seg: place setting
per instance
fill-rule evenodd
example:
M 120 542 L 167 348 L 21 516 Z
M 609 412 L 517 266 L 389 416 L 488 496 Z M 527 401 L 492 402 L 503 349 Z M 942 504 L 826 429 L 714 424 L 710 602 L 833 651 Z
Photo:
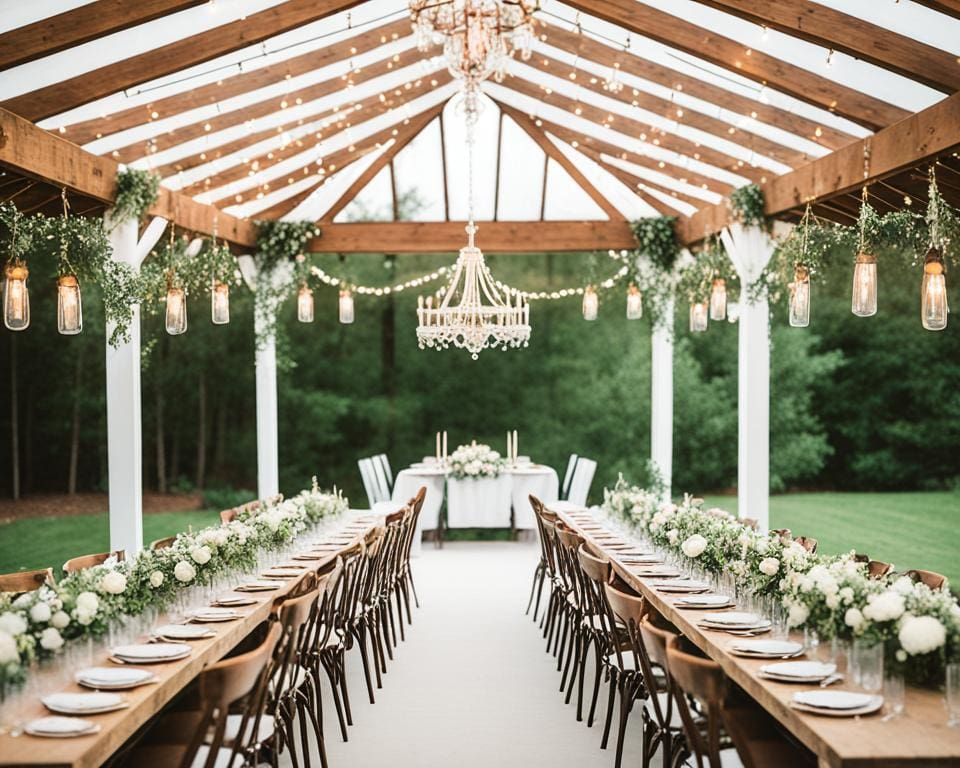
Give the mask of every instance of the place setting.
M 876 713 L 881 710 L 884 704 L 884 699 L 883 695 L 846 691 L 813 690 L 794 693 L 790 702 L 791 707 L 800 711 L 819 715 L 835 717 L 854 717 Z
M 736 606 L 729 596 L 723 595 L 701 594 L 696 594 L 686 597 L 681 597 L 674 600 L 673 605 L 680 609 L 719 609 Z
M 148 643 L 132 644 L 117 646 L 111 649 L 109 659 L 112 663 L 121 664 L 155 664 L 166 663 L 183 659 L 192 654 L 192 647 L 183 643 L 149 642 Z
M 754 640 L 739 640 L 732 642 L 727 646 L 727 650 L 733 655 L 746 658 L 767 659 L 790 659 L 804 655 L 805 649 L 803 644 L 798 642 L 783 640 L 758 639 Z
M 55 715 L 39 718 L 28 722 L 24 727 L 24 732 L 32 736 L 47 738 L 71 738 L 98 734 L 102 727 L 94 722 L 77 717 Z
M 211 607 L 230 608 L 243 607 L 257 604 L 262 601 L 258 599 L 241 595 L 226 595 L 215 599 L 211 603 Z
M 234 592 L 244 592 L 251 593 L 268 591 L 272 591 L 280 589 L 282 585 L 276 580 L 255 580 L 245 583 L 233 588 Z
M 154 642 L 165 641 L 186 641 L 208 639 L 215 636 L 216 632 L 207 627 L 193 624 L 178 623 L 163 625 L 154 629 L 151 633 L 151 639 Z
M 682 576 L 682 572 L 672 566 L 655 564 L 649 565 L 645 564 L 627 564 L 631 573 L 637 576 L 646 578 L 655 577 L 663 579 L 678 578 Z
M 152 671 L 130 667 L 92 667 L 78 671 L 75 676 L 76 683 L 81 686 L 99 691 L 126 690 L 157 682 L 158 678 Z
M 302 575 L 303 570 L 297 570 L 281 567 L 274 567 L 261 572 L 260 578 L 266 580 L 270 579 L 283 580 L 288 580 L 296 578 Z
M 785 661 L 772 664 L 765 664 L 760 667 L 757 674 L 762 678 L 785 683 L 818 683 L 825 687 L 824 683 L 828 684 L 841 681 L 843 675 L 837 675 L 837 664 L 815 661 Z
M 116 693 L 101 691 L 93 691 L 91 692 L 60 692 L 47 695 L 41 698 L 42 704 L 52 712 L 65 715 L 86 715 L 101 714 L 116 711 L 128 707 L 129 703 L 126 698 Z
M 188 612 L 180 626 L 188 626 L 192 623 L 203 624 L 225 622 L 232 621 L 243 617 L 245 614 L 241 613 L 236 610 L 237 604 L 225 606 L 223 605 L 195 608 Z
M 686 578 L 678 578 L 674 580 L 664 581 L 657 581 L 652 583 L 653 588 L 661 592 L 668 593 L 702 593 L 709 592 L 712 588 L 711 584 L 697 580 Z
M 733 611 L 724 613 L 707 613 L 699 619 L 697 626 L 704 629 L 727 632 L 733 634 L 742 634 L 751 635 L 764 633 L 770 631 L 772 627 L 772 622 L 754 613 Z

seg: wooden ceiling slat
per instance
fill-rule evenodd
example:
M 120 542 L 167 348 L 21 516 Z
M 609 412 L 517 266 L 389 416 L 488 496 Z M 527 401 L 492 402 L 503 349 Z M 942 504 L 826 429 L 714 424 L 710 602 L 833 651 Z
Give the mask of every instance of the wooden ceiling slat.
M 569 6 L 617 25 L 631 32 L 654 40 L 779 90 L 801 100 L 829 110 L 873 130 L 896 122 L 908 116 L 910 112 L 759 51 L 750 49 L 736 41 L 636 0 L 569 0 Z
M 542 23 L 548 44 L 565 49 L 592 61 L 611 67 L 618 63 L 624 72 L 743 115 L 821 144 L 831 150 L 855 140 L 855 136 L 788 111 L 712 84 L 625 51 L 617 51 L 586 33 L 576 34 L 559 26 Z
M 643 141 L 747 178 L 754 182 L 760 182 L 775 175 L 772 171 L 752 166 L 719 150 L 705 146 L 684 137 L 652 128 L 648 125 L 619 114 L 615 115 L 589 103 L 580 101 L 554 91 L 548 93 L 544 86 L 535 84 L 518 77 L 507 77 L 501 85 L 543 103 L 552 105 L 575 115 L 578 109 L 582 118 L 600 125 L 606 125 L 628 135 L 637 136 Z M 608 117 L 613 117 L 613 122 L 608 121 Z
M 197 138 L 263 117 L 282 112 L 295 106 L 299 101 L 305 104 L 332 94 L 342 93 L 345 98 L 351 93 L 344 86 L 344 81 L 338 76 L 301 89 L 262 100 L 232 111 L 220 114 L 207 120 L 200 120 L 143 141 L 138 141 L 110 153 L 118 162 L 131 163 L 154 152 L 158 152 Z M 421 54 L 412 48 L 400 54 L 399 60 L 395 63 L 392 58 L 374 63 L 352 77 L 353 84 L 357 85 L 387 74 L 395 68 L 408 66 L 421 59 Z M 286 103 L 286 107 L 281 106 L 281 102 Z
M 139 0 L 135 4 L 125 0 L 99 0 L 0 34 L 0 70 L 5 70 L 153 20 L 206 2 L 206 0 Z
M 876 25 L 852 15 L 838 11 L 826 5 L 808 0 L 768 0 L 760 4 L 753 0 L 696 0 L 702 4 L 821 46 L 848 54 L 947 93 L 952 93 L 960 89 L 960 65 L 955 55 Z
M 362 0 L 289 0 L 241 19 L 176 41 L 130 58 L 119 61 L 6 100 L 0 106 L 32 121 L 39 121 L 101 98 L 256 44 L 265 40 L 357 5 Z

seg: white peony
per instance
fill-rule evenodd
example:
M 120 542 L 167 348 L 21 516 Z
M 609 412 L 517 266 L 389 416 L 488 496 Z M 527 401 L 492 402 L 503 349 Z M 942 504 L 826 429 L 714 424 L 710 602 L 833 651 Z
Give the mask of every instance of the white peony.
M 852 588 L 848 587 L 840 588 L 839 595 L 840 599 L 842 600 L 844 604 L 848 604 L 853 601 L 854 596 L 854 592 Z
M 672 529 L 667 532 L 667 539 L 671 545 L 675 545 L 677 541 L 679 533 L 677 529 Z
M 910 655 L 917 655 L 929 653 L 943 646 L 946 641 L 946 630 L 943 624 L 935 616 L 906 616 L 897 635 L 903 649 Z
M 149 577 L 149 582 L 151 586 L 155 588 L 159 588 L 163 584 L 165 577 L 163 571 L 156 570 L 151 573 Z
M 864 614 L 857 608 L 854 607 L 847 610 L 844 615 L 844 623 L 855 631 L 864 623 Z
M 914 582 L 909 577 L 903 576 L 895 581 L 891 586 L 893 590 L 905 596 L 912 594 L 915 587 Z
M 181 560 L 175 566 L 174 571 L 174 575 L 177 580 L 183 582 L 190 582 L 196 577 L 196 569 L 187 560 Z
M 887 591 L 876 595 L 871 595 L 868 599 L 868 603 L 863 610 L 864 616 L 873 621 L 880 622 L 898 619 L 904 613 L 905 607 L 904 595 L 894 591 Z
M 798 627 L 805 623 L 809 615 L 809 610 L 805 605 L 798 603 L 790 604 L 787 621 L 789 627 Z
M 87 613 L 95 613 L 99 608 L 99 599 L 96 594 L 89 592 L 81 592 L 76 599 L 76 606 L 78 610 Z
M 209 547 L 205 546 L 199 546 L 193 548 L 190 553 L 191 558 L 198 564 L 203 565 L 210 561 L 212 553 Z
M 15 637 L 27 631 L 27 621 L 20 613 L 6 612 L 0 615 L 0 630 L 10 635 Z
M 58 629 L 52 627 L 48 627 L 41 632 L 40 640 L 40 644 L 44 649 L 52 651 L 58 650 L 64 645 L 64 641 Z
M 102 578 L 100 584 L 100 589 L 104 592 L 115 595 L 121 594 L 125 591 L 127 584 L 126 576 L 117 571 L 109 571 Z
M 30 608 L 30 618 L 35 623 L 45 623 L 51 620 L 52 613 L 49 605 L 43 602 L 38 602 Z
M 681 548 L 685 556 L 691 558 L 695 558 L 702 554 L 707 545 L 707 541 L 701 534 L 694 534 L 688 538 L 682 543 Z
M 50 622 L 52 626 L 58 629 L 62 629 L 69 625 L 70 621 L 69 615 L 64 610 L 60 610 L 52 615 Z
M 838 608 L 840 600 L 837 594 L 828 594 L 825 599 L 825 603 L 828 609 L 834 610 Z
M 759 570 L 764 574 L 768 576 L 774 576 L 779 570 L 780 566 L 780 562 L 777 558 L 769 557 L 762 560 L 759 564 Z
M 761 538 L 756 541 L 755 547 L 756 551 L 760 554 L 764 554 L 768 551 L 769 545 L 768 539 Z
M 0 630 L 0 664 L 7 664 L 20 661 L 19 653 L 16 642 L 13 636 L 4 631 Z

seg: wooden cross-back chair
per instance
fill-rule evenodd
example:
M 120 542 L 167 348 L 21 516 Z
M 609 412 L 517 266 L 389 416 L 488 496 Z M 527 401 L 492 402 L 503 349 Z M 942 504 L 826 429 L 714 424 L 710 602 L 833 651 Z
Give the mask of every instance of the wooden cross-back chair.
M 536 567 L 526 613 L 529 614 L 531 606 L 534 606 L 533 620 L 536 621 L 539 610 L 544 583 L 548 578 L 552 585 L 556 577 L 555 560 L 555 555 L 553 551 L 553 540 L 548 535 L 545 525 L 549 524 L 552 526 L 557 520 L 556 514 L 547 510 L 541 501 L 535 495 L 530 495 L 529 500 L 534 513 L 541 553 L 540 559 Z
M 922 583 L 934 590 L 938 590 L 945 589 L 948 584 L 948 580 L 946 576 L 932 571 L 916 569 L 912 569 L 905 572 L 904 575 L 916 583 Z
M 155 540 L 150 543 L 149 548 L 152 550 L 162 549 L 171 547 L 175 543 L 177 536 L 175 535 Z
M 52 567 L 34 570 L 22 571 L 5 574 L 0 574 L 0 593 L 22 593 L 34 591 L 44 585 L 55 586 L 55 581 Z
M 278 493 L 263 500 L 257 499 L 229 509 L 223 510 L 219 513 L 220 519 L 222 523 L 230 523 L 242 513 L 251 513 L 259 509 L 263 506 L 271 506 L 280 503 L 283 499 L 283 494 Z
M 119 562 L 124 561 L 126 555 L 125 550 L 115 550 L 117 551 L 80 556 L 69 559 L 62 566 L 64 573 L 69 574 L 102 564 L 112 556 Z

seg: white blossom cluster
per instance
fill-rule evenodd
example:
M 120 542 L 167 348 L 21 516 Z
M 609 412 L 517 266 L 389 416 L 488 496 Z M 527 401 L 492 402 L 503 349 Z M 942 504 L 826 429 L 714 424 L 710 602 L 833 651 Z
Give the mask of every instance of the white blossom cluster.
M 499 453 L 487 445 L 474 442 L 469 445 L 461 445 L 449 455 L 448 460 L 449 469 L 452 476 L 457 479 L 469 478 L 474 479 L 489 477 L 495 478 L 502 472 L 505 462 Z

